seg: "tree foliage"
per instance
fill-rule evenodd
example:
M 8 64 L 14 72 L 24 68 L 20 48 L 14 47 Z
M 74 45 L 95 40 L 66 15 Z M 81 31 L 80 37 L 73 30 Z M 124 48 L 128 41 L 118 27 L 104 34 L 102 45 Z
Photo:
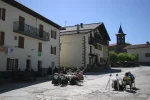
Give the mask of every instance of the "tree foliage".
M 116 52 L 112 51 L 110 53 L 110 61 L 115 62 L 119 61 L 118 60 L 118 56 Z
M 137 59 L 139 59 L 137 54 L 134 54 L 122 53 L 117 54 L 116 52 L 112 51 L 110 53 L 110 61 L 113 62 L 119 62 L 130 61 L 134 61 L 132 62 L 137 61 L 139 60 Z

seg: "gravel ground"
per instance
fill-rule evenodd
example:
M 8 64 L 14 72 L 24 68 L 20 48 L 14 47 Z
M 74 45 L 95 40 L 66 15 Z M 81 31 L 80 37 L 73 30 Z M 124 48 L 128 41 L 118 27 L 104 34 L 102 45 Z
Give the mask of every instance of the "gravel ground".
M 51 81 L 47 81 L 39 83 L 38 82 L 28 83 L 13 83 L 2 85 L 0 87 L 0 100 L 150 100 L 150 75 L 150 67 L 142 66 L 143 67 L 125 68 L 121 68 L 122 72 L 118 73 L 120 78 L 122 78 L 123 77 L 125 72 L 130 70 L 135 75 L 136 79 L 136 87 L 137 87 L 141 90 L 133 91 L 124 91 L 122 92 L 118 91 L 114 91 L 111 87 L 106 89 L 106 85 L 108 81 L 110 73 L 108 74 L 101 74 L 101 73 L 93 75 L 86 75 L 84 83 L 82 83 L 82 86 L 70 86 L 70 85 L 62 87 L 58 86 L 53 86 L 51 83 Z M 113 73 L 111 79 L 111 80 L 116 79 L 116 73 Z

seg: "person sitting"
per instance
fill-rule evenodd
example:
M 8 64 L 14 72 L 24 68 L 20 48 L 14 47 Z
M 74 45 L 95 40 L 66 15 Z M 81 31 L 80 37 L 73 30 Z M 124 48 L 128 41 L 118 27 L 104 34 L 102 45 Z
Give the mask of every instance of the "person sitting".
M 131 79 L 131 84 L 133 84 L 134 82 L 134 87 L 135 87 L 135 83 L 134 80 L 135 82 L 135 78 L 133 74 L 129 71 L 128 73 Z
M 126 85 L 129 85 L 131 90 L 132 85 L 131 87 L 132 83 L 131 85 L 131 79 L 128 73 L 125 73 L 125 75 L 123 79 L 124 85 L 125 85 L 125 89 L 126 89 Z

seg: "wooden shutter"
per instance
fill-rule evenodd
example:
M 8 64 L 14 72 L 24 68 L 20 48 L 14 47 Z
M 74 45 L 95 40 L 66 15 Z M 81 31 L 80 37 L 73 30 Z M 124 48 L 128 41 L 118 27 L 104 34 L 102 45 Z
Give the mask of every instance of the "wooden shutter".
M 5 21 L 5 19 L 6 9 L 4 8 L 2 8 L 2 20 Z
M 51 30 L 51 38 L 53 38 L 53 30 Z
M 56 47 L 54 47 L 54 53 L 56 56 Z
M 7 63 L 6 70 L 8 71 L 9 70 L 10 58 L 7 58 Z
M 3 32 L 1 32 L 0 37 L 0 44 L 3 45 L 4 45 L 5 37 L 5 33 Z
M 51 45 L 51 54 L 53 54 L 53 47 Z
M 20 48 L 24 48 L 24 37 L 19 36 L 18 47 Z
M 42 43 L 39 43 L 39 46 L 38 51 L 41 52 L 42 52 Z
M 1 18 L 2 15 L 2 9 L 0 7 L 0 20 L 2 17 Z
M 57 36 L 57 32 L 55 30 L 55 40 Z

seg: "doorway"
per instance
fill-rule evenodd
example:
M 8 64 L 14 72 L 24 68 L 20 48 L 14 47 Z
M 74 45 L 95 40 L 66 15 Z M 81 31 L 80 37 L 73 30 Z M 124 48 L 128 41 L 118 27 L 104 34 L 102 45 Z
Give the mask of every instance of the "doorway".
M 29 70 L 30 70 L 31 66 L 31 61 L 30 60 L 26 60 L 26 69 Z
M 42 61 L 38 61 L 38 73 L 41 73 L 42 69 Z

